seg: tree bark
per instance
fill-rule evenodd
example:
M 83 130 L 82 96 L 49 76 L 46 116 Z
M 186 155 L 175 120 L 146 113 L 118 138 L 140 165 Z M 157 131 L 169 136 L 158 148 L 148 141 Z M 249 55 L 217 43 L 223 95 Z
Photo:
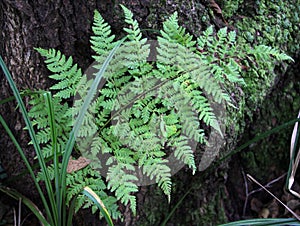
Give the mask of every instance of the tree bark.
M 128 1 L 124 0 L 107 1 L 83 0 L 74 1 L 68 0 L 57 0 L 53 1 L 39 0 L 1 0 L 0 5 L 1 30 L 0 37 L 0 51 L 17 85 L 20 90 L 31 89 L 47 89 L 51 83 L 47 78 L 49 73 L 45 67 L 43 60 L 35 51 L 34 47 L 53 48 L 58 49 L 68 56 L 73 56 L 75 61 L 84 71 L 92 62 L 89 40 L 91 33 L 91 23 L 93 19 L 93 10 L 98 9 L 103 17 L 112 27 L 113 33 L 122 36 L 123 15 L 119 4 L 123 4 L 131 10 L 139 23 L 146 36 L 154 39 L 157 30 L 161 28 L 164 20 L 176 10 L 179 14 L 179 23 L 187 28 L 188 32 L 197 35 L 211 23 L 220 28 L 226 25 L 224 19 L 211 4 L 212 1 L 200 1 L 194 0 L 188 1 L 132 0 Z M 160 224 L 171 210 L 190 187 L 191 191 L 171 219 L 169 225 L 191 225 L 196 221 L 195 217 L 202 216 L 225 218 L 225 214 L 216 204 L 226 206 L 225 199 L 218 203 L 218 195 L 226 196 L 226 190 L 224 186 L 226 179 L 227 164 L 207 174 L 198 173 L 192 176 L 182 171 L 178 173 L 174 179 L 175 188 L 170 206 L 167 202 L 165 197 L 157 190 L 156 186 L 142 187 L 138 195 L 138 214 L 134 218 L 127 207 L 123 211 L 126 225 L 155 225 Z M 16 109 L 15 102 L 0 105 L 0 111 L 15 135 L 21 142 L 27 156 L 33 163 L 34 151 L 27 144 L 29 140 L 26 132 L 22 130 L 24 123 L 20 114 Z M 14 146 L 4 131 L 0 127 L 0 159 L 9 176 L 12 177 L 24 170 L 24 166 Z M 37 200 L 36 194 L 32 189 L 32 184 L 26 185 L 29 177 L 24 177 L 19 180 L 11 182 L 17 189 L 22 187 L 22 191 Z M 1 71 L 0 84 L 1 100 L 13 95 Z M 234 146 L 235 142 L 231 138 L 227 140 L 229 146 Z M 215 203 L 211 210 L 206 209 L 210 203 Z
M 49 73 L 44 65 L 43 60 L 34 49 L 35 47 L 56 48 L 68 55 L 73 55 L 80 66 L 88 65 L 91 59 L 88 51 L 84 51 L 88 46 L 88 38 L 90 27 L 88 23 L 91 22 L 93 5 L 89 5 L 89 9 L 85 6 L 83 1 L 77 5 L 73 5 L 72 1 L 5 1 L 1 1 L 0 5 L 1 15 L 1 53 L 15 82 L 19 90 L 31 89 L 29 90 L 46 89 L 49 85 L 49 80 L 46 78 Z M 23 131 L 24 123 L 21 115 L 16 108 L 16 102 L 1 105 L 1 113 L 11 129 L 20 142 L 28 158 L 33 162 L 34 152 L 32 148 L 26 144 L 29 142 L 27 133 Z M 9 176 L 9 178 L 25 169 L 20 157 L 9 138 L 1 127 L 1 136 L 0 140 L 1 148 L 1 161 Z M 36 192 L 31 188 L 30 177 L 24 177 L 23 179 L 12 182 L 15 187 L 22 187 L 22 184 L 29 184 L 24 187 L 23 191 L 32 197 L 36 197 Z M 13 95 L 11 90 L 1 71 L 1 99 L 7 98 Z

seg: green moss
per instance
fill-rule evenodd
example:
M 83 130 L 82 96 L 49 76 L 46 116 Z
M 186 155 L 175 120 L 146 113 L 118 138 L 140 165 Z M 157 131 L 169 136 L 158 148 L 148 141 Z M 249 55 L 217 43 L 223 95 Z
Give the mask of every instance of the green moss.
M 232 22 L 238 29 L 241 35 L 244 39 L 248 41 L 271 46 L 276 47 L 289 53 L 294 53 L 298 50 L 300 42 L 299 27 L 300 0 L 289 1 L 265 0 L 260 1 L 256 1 L 253 7 L 249 9 L 244 8 L 239 11 L 241 18 Z M 253 16 L 242 16 L 249 14 Z
M 225 19 L 228 19 L 235 15 L 239 10 L 242 5 L 244 4 L 244 0 L 228 0 L 226 1 L 222 1 L 221 5 L 220 5 L 222 9 L 223 14 Z
M 196 222 L 195 226 L 196 225 L 200 226 L 205 225 L 209 226 L 210 225 L 218 225 L 228 221 L 225 213 L 224 206 L 223 204 L 226 199 L 225 194 L 224 196 L 223 188 L 220 188 L 218 192 L 209 200 L 207 200 L 207 203 L 202 203 L 201 207 L 190 212 L 190 222 Z
M 230 23 L 238 29 L 239 39 L 240 43 L 264 44 L 285 51 L 293 56 L 298 54 L 300 41 L 299 27 L 300 1 L 277 1 L 273 0 L 269 1 L 263 0 L 257 1 L 249 7 L 229 7 L 233 5 L 238 6 L 242 1 L 226 1 L 223 9 L 223 13 L 228 16 L 236 14 L 238 17 L 231 18 Z M 255 113 L 257 119 L 253 122 L 249 136 L 244 137 L 245 142 L 258 134 L 274 127 L 294 117 L 299 107 L 300 99 L 297 94 L 300 91 L 299 82 L 294 82 L 295 78 L 290 78 L 291 80 L 282 87 L 276 87 L 276 91 L 271 94 L 268 92 L 275 85 L 275 81 L 283 77 L 279 74 L 284 74 L 287 66 L 286 64 L 276 65 L 265 63 L 256 71 L 253 70 L 250 63 L 249 69 L 244 75 L 247 85 L 244 90 L 246 102 L 245 103 L 245 114 L 252 118 L 253 116 L 253 109 L 258 109 Z M 266 171 L 270 170 L 274 166 L 278 167 L 278 170 L 286 168 L 288 161 L 288 146 L 291 132 L 287 130 L 281 133 L 271 136 L 263 141 L 253 144 L 247 151 L 242 153 L 244 167 L 250 172 L 262 178 L 266 175 Z M 251 108 L 251 112 L 246 110 Z M 288 75 L 292 76 L 292 72 Z
M 261 44 L 271 46 L 284 51 L 293 56 L 299 51 L 300 41 L 300 32 L 299 34 L 300 21 L 299 17 L 300 11 L 300 1 L 298 0 L 291 1 L 265 0 L 258 0 L 254 2 L 245 2 L 242 0 L 232 0 L 228 1 L 223 1 L 222 6 L 223 14 L 230 24 L 238 30 L 239 43 L 249 43 L 259 45 Z M 248 70 L 245 71 L 244 76 L 247 86 L 244 90 L 248 108 L 253 109 L 257 108 L 265 98 L 273 84 L 277 74 L 283 73 L 286 65 L 282 65 L 276 68 L 276 65 L 267 62 L 263 64 L 258 64 L 259 68 L 257 70 L 253 70 L 255 63 L 250 62 L 248 66 Z M 251 112 L 248 116 L 252 117 Z M 279 67 L 281 71 L 277 71 Z
M 297 75 L 298 68 L 288 71 L 282 84 L 277 85 L 274 90 L 262 104 L 256 113 L 256 120 L 253 121 L 248 135 L 244 137 L 244 143 L 257 135 L 273 128 L 293 119 L 297 116 L 299 110 L 300 96 L 299 98 L 300 81 Z M 242 163 L 246 171 L 257 176 L 257 178 L 263 179 L 267 179 L 274 169 L 277 173 L 281 171 L 286 172 L 288 168 L 289 158 L 289 147 L 293 126 L 290 126 L 284 130 L 272 135 L 261 141 L 253 144 L 246 151 L 241 154 L 242 158 Z

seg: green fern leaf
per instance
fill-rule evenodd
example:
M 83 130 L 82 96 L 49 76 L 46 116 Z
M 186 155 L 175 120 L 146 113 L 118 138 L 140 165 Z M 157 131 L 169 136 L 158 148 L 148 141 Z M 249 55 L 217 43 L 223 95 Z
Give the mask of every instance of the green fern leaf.
M 280 51 L 269 46 L 261 45 L 257 46 L 256 45 L 253 49 L 249 49 L 248 53 L 254 55 L 256 59 L 261 60 L 267 61 L 271 58 L 269 57 L 274 57 L 278 60 L 289 60 L 293 61 L 293 59 L 287 55 L 283 53 L 280 52 Z
M 129 204 L 130 202 L 130 206 L 134 214 L 136 213 L 136 198 L 132 193 L 138 192 L 138 188 L 136 184 L 133 182 L 137 180 L 137 179 L 134 175 L 130 175 L 123 170 L 134 170 L 131 165 L 119 163 L 109 168 L 109 171 L 107 175 L 108 184 L 108 188 L 112 191 L 115 191 L 116 197 L 125 205 Z
M 115 35 L 111 35 L 111 29 L 109 25 L 105 22 L 103 18 L 97 10 L 95 10 L 94 13 L 94 20 L 92 29 L 94 34 L 95 35 L 91 36 L 91 40 L 90 41 L 92 45 L 91 48 L 95 51 L 97 55 L 92 56 L 97 62 L 102 63 L 103 63 L 105 58 L 108 54 L 114 47 L 116 43 L 112 41 L 115 39 Z

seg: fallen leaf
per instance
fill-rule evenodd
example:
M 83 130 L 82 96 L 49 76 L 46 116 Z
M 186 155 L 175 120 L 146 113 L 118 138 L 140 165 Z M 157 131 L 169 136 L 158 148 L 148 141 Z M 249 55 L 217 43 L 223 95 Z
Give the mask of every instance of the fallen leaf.
M 67 169 L 67 173 L 71 173 L 79 170 L 87 166 L 92 161 L 88 159 L 81 156 L 82 157 L 80 157 L 76 160 L 74 160 L 70 158 L 69 162 L 68 163 Z

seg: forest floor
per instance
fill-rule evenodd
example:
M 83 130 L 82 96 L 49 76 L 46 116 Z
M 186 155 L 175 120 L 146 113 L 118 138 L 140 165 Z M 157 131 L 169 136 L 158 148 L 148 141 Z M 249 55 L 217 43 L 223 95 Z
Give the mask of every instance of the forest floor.
M 228 182 L 226 183 L 226 187 L 229 196 L 231 209 L 226 209 L 226 214 L 229 221 L 234 221 L 243 219 L 262 218 L 285 218 L 292 217 L 292 214 L 281 204 L 274 198 L 259 186 L 248 179 L 242 165 L 237 156 L 235 156 L 230 163 L 230 169 L 228 173 Z M 268 175 L 264 181 L 258 181 L 298 215 L 300 214 L 300 203 L 299 199 L 291 194 L 285 189 L 285 185 L 287 177 L 287 173 L 283 170 L 279 170 L 275 165 L 268 170 Z M 255 178 L 255 174 L 250 176 Z

